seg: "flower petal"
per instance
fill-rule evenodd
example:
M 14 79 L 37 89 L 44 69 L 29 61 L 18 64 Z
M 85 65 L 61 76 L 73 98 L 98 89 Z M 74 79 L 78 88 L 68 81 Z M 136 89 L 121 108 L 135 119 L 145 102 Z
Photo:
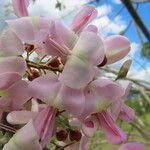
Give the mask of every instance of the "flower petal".
M 78 58 L 79 57 L 74 57 L 72 56 L 67 62 L 65 65 L 64 69 L 62 73 L 61 75 L 60 73 L 59 79 L 61 82 L 62 83 L 71 88 L 78 89 L 84 87 L 91 81 L 92 81 L 93 78 L 95 73 L 94 74 L 94 70 L 92 66 L 86 61 L 86 62 Z
M 86 26 L 88 27 L 83 30 L 83 31 L 94 32 L 94 33 L 98 33 L 98 28 L 94 25 L 88 25 L 90 26 Z
M 121 109 L 119 116 L 120 119 L 124 121 L 129 122 L 133 121 L 135 117 L 135 113 L 133 109 L 124 104 L 122 104 Z
M 71 29 L 76 33 L 80 33 L 86 25 L 90 23 L 93 19 L 95 19 L 97 15 L 97 11 L 95 7 L 93 6 L 85 6 L 74 18 L 71 24 Z
M 15 72 L 20 74 L 24 74 L 26 69 L 26 64 L 25 60 L 21 57 L 18 57 L 12 56 L 10 57 L 1 57 L 0 60 L 0 73 L 11 72 Z
M 63 71 L 61 75 L 60 76 L 60 81 L 66 85 L 72 88 L 81 88 L 87 85 L 93 78 L 95 74 L 95 70 L 93 66 L 98 64 L 102 61 L 104 56 L 104 52 L 103 45 L 100 38 L 94 33 L 90 32 L 82 32 L 73 50 L 72 49 L 72 54 L 66 63 Z
M 44 109 L 40 112 L 35 120 L 34 125 L 37 132 L 41 140 L 41 142 L 40 142 L 43 148 L 44 147 L 49 143 L 49 142 L 53 135 L 55 126 L 55 121 L 56 109 L 55 109 L 51 107 L 48 107 Z
M 28 16 L 28 12 L 27 8 L 29 4 L 29 0 L 12 0 L 12 4 L 14 9 L 14 11 L 17 17 L 18 16 L 19 17 Z
M 125 141 L 126 139 L 126 135 L 118 128 L 113 120 L 109 115 L 108 113 L 103 111 L 103 112 L 97 114 L 97 117 L 103 132 L 104 132 L 105 135 L 107 139 L 108 143 L 113 144 L 119 144 Z
M 23 45 L 21 41 L 14 32 L 9 29 L 5 31 L 4 31 L 1 36 L 0 47 L 0 56 L 10 56 L 21 55 L 23 52 Z
M 43 30 L 48 33 L 49 31 L 49 24 L 50 24 L 52 20 L 49 18 L 43 17 L 34 16 L 30 17 L 24 17 L 17 19 L 12 20 L 8 20 L 6 21 L 11 30 L 15 32 L 17 36 L 21 39 L 22 42 L 29 44 L 34 44 L 37 39 L 39 43 L 39 40 L 39 32 L 43 31 Z M 45 38 L 45 34 L 42 36 L 40 36 L 40 38 L 43 38 L 44 35 Z M 40 39 L 41 41 L 43 40 L 41 39 Z
M 126 56 L 129 52 L 131 47 L 130 48 L 130 43 L 127 38 L 124 37 L 120 35 L 113 35 L 115 36 L 111 36 L 107 38 L 104 40 L 105 50 L 106 55 L 107 59 L 107 64 L 111 64 L 116 62 L 120 60 Z
M 82 89 L 73 89 L 66 86 L 63 86 L 62 90 L 60 91 L 59 96 L 61 98 L 62 102 L 63 108 L 69 112 L 75 115 L 80 115 L 83 110 L 85 102 L 84 94 Z
M 120 150 L 144 150 L 144 147 L 142 143 L 137 142 L 133 142 L 131 143 L 127 143 L 122 145 L 119 149 Z
M 22 108 L 22 106 L 26 101 L 30 99 L 30 96 L 28 92 L 28 85 L 26 81 L 23 81 L 21 80 L 17 82 L 7 89 L 6 91 L 8 94 L 9 95 L 5 97 L 1 97 L 0 100 L 0 109 L 4 109 L 8 110 L 6 109 L 13 110 L 17 110 L 21 108 Z
M 5 143 L 3 150 L 42 150 L 41 146 L 40 145 L 38 140 L 38 136 L 33 125 L 33 123 L 31 120 L 29 123 L 24 126 L 24 127 L 17 131 L 17 132 L 10 140 L 6 145 Z
M 29 122 L 30 120 L 35 118 L 37 114 L 37 113 L 25 110 L 21 110 L 23 111 L 14 111 L 10 112 L 7 116 L 7 121 L 11 124 L 25 124 Z
M 21 80 L 21 76 L 17 73 L 11 72 L 12 73 L 8 72 L 6 73 L 4 73 L 0 74 L 0 82 L 1 80 L 0 85 L 0 92 L 2 90 L 6 90 L 7 89 L 16 82 L 20 80 Z
M 61 86 L 60 82 L 58 81 L 57 76 L 53 73 L 49 73 L 51 74 L 48 74 L 42 77 L 37 78 L 30 83 L 29 86 L 30 95 L 35 98 L 37 98 L 43 101 L 49 105 L 52 106 L 59 107 L 60 103 L 59 99 L 57 100 L 56 98 L 58 93 Z
M 73 55 L 83 60 L 84 62 L 84 60 L 89 62 L 93 65 L 95 65 L 95 66 L 99 64 L 103 61 L 104 57 L 104 46 L 102 40 L 96 33 L 92 32 L 82 32 L 80 35 L 80 36 L 75 46 L 72 51 L 73 51 L 72 54 Z

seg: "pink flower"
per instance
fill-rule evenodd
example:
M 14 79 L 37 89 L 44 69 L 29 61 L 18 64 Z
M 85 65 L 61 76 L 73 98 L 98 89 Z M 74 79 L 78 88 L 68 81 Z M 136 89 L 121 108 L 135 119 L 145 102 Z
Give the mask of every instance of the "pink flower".
M 34 127 L 33 121 L 31 119 L 24 127 L 17 131 L 9 141 L 6 145 L 5 143 L 3 150 L 42 150 L 42 148 L 39 142 L 39 138 Z
M 12 124 L 25 124 L 29 122 L 30 120 L 34 120 L 33 121 L 34 128 L 39 138 L 41 146 L 44 147 L 48 144 L 52 137 L 55 133 L 55 127 L 56 109 L 54 108 L 45 106 L 45 107 L 40 110 L 40 106 L 36 101 L 32 101 L 32 107 L 31 111 L 27 110 L 16 111 L 12 111 L 12 112 L 8 114 L 7 119 L 8 122 Z M 33 105 L 37 105 L 36 112 L 34 109 L 35 106 Z M 34 104 L 35 103 L 37 104 Z
M 18 16 L 19 17 L 28 16 L 28 12 L 27 8 L 29 5 L 29 0 L 12 0 L 12 4 L 14 9 L 14 11 L 17 17 Z
M 133 142 L 131 143 L 127 143 L 122 145 L 119 149 L 120 150 L 144 150 L 144 147 L 142 143 L 137 142 Z
M 95 19 L 97 15 L 97 11 L 95 7 L 93 6 L 85 6 L 85 7 L 80 10 L 82 11 L 79 11 L 79 12 L 74 18 L 71 24 L 71 29 L 76 33 L 81 33 L 83 29 L 84 27 L 85 29 L 86 25 L 88 25 L 91 21 Z

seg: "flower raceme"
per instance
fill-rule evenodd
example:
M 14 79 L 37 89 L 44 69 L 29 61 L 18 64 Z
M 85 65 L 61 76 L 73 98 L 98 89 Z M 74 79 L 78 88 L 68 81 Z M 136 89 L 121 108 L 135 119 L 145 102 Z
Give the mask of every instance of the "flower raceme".
M 114 35 L 103 39 L 98 34 L 98 30 L 96 26 L 90 24 L 91 21 L 96 18 L 97 12 L 95 6 L 85 6 L 74 18 L 69 28 L 67 28 L 57 21 L 48 17 L 28 16 L 27 8 L 29 4 L 29 0 L 13 0 L 12 2 L 15 14 L 20 18 L 12 20 L 7 20 L 8 25 L 8 29 L 3 32 L 0 39 L 0 78 L 2 82 L 0 84 L 0 111 L 8 113 L 7 120 L 9 123 L 15 125 L 20 124 L 24 126 L 15 133 L 7 144 L 5 144 L 3 150 L 41 150 L 46 147 L 62 128 L 66 132 L 65 136 L 70 138 L 60 141 L 63 143 L 54 144 L 56 149 L 85 150 L 87 147 L 88 138 L 92 136 L 99 126 L 107 139 L 108 143 L 113 144 L 120 144 L 126 141 L 126 136 L 120 128 L 116 124 L 117 118 L 128 122 L 134 119 L 134 111 L 124 104 L 124 100 L 127 96 L 131 85 L 123 86 L 105 77 L 100 70 L 101 67 L 117 62 L 126 56 L 130 50 L 130 43 L 127 38 L 120 35 Z M 37 54 L 37 58 L 33 61 L 30 57 L 33 52 Z M 81 137 L 74 141 L 74 134 L 77 134 Z M 60 134 L 65 132 L 59 132 L 59 136 L 62 137 Z M 76 120 L 76 124 L 73 120 Z

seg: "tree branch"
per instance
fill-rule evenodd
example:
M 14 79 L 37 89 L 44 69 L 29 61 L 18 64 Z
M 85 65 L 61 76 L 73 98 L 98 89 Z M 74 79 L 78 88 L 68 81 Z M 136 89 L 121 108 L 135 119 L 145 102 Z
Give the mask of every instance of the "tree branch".
M 138 15 L 136 11 L 132 5 L 131 0 L 121 0 L 122 2 L 125 6 L 132 17 L 136 23 L 142 31 L 145 36 L 148 40 L 149 42 L 150 40 L 150 34 L 148 30 L 141 19 L 139 15 Z

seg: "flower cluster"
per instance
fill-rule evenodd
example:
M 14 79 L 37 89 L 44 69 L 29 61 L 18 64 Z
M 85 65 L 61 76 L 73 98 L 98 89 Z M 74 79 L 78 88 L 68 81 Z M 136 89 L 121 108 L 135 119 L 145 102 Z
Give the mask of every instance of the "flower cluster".
M 103 39 L 98 34 L 97 27 L 89 24 L 92 20 L 96 18 L 97 12 L 94 6 L 86 6 L 75 16 L 69 28 L 65 27 L 57 21 L 48 17 L 28 16 L 27 8 L 29 4 L 29 0 L 12 0 L 15 14 L 20 18 L 12 20 L 7 20 L 8 27 L 1 36 L 0 41 L 0 107 L 2 118 L 4 113 L 7 114 L 7 122 L 12 125 L 19 125 L 19 129 L 4 147 L 3 150 L 42 150 L 51 142 L 56 145 L 55 149 L 76 150 L 83 150 L 87 149 L 88 138 L 92 136 L 99 127 L 106 137 L 109 144 L 120 144 L 126 141 L 126 135 L 116 124 L 117 118 L 128 122 L 134 119 L 134 111 L 124 104 L 124 100 L 127 96 L 130 90 L 131 84 L 129 83 L 123 86 L 105 77 L 102 73 L 100 68 L 118 61 L 126 56 L 130 50 L 130 44 L 127 38 L 120 35 L 116 35 Z M 30 59 L 33 52 L 38 55 L 37 59 Z M 54 139 L 57 139 L 58 143 L 54 143 Z

